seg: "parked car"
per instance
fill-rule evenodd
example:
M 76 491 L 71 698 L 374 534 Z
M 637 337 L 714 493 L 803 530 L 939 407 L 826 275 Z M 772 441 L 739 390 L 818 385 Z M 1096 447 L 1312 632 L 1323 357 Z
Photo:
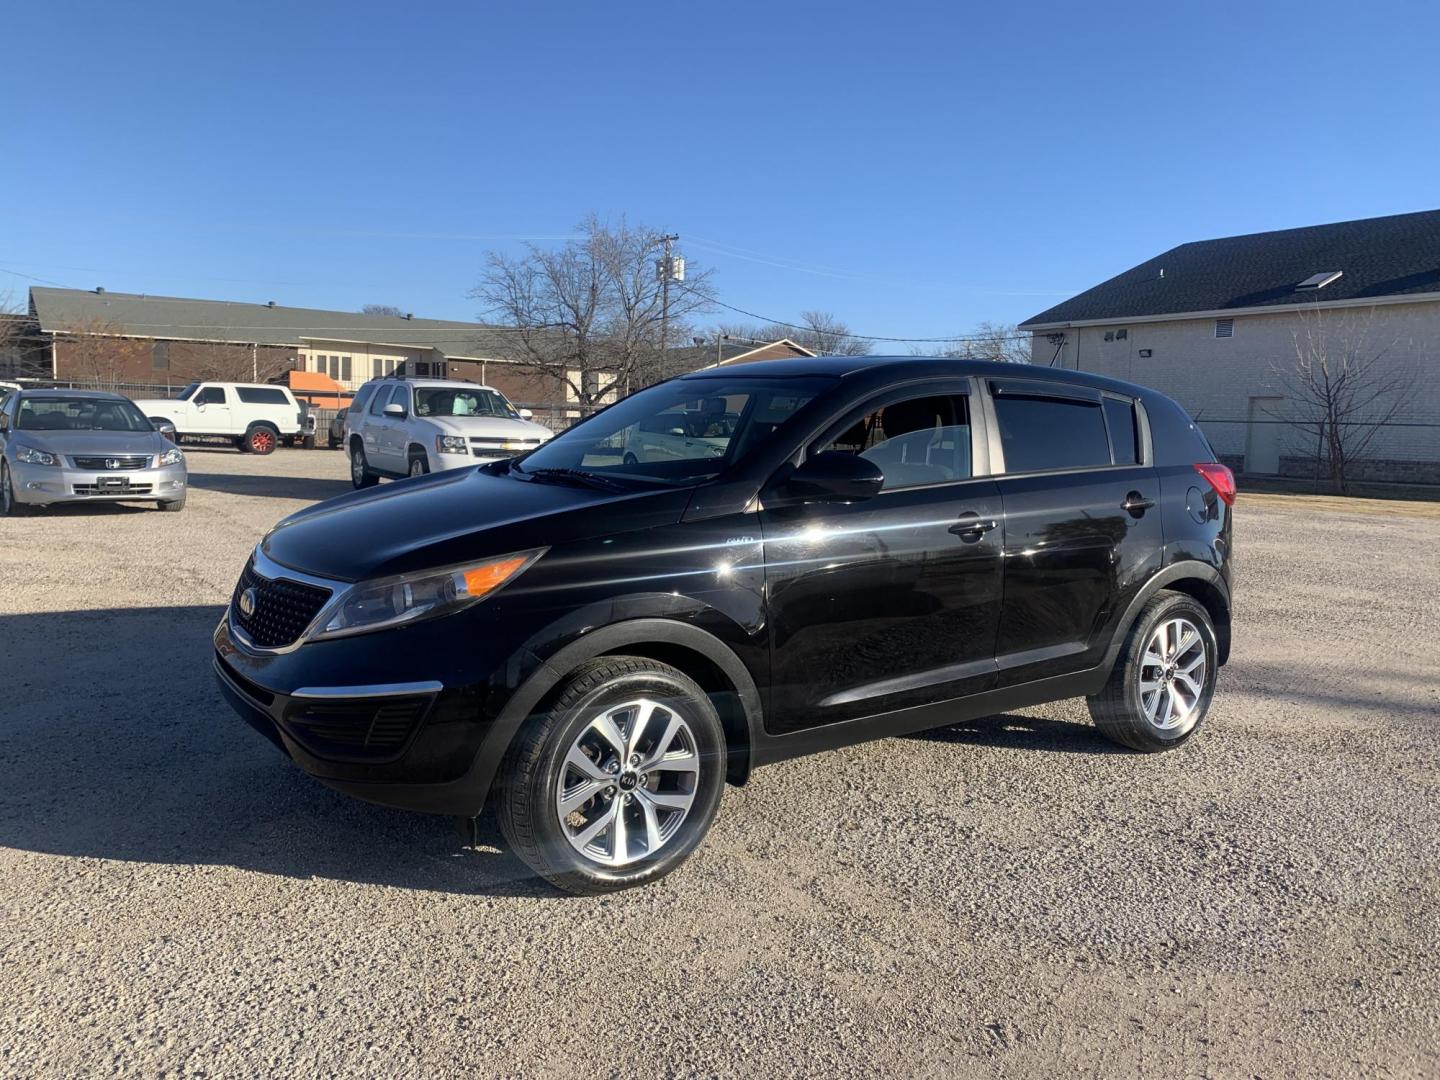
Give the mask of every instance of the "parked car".
M 572 892 L 601 892 L 651 881 L 675 869 L 710 828 L 725 782 L 744 783 L 756 765 L 1082 695 L 1102 735 L 1141 752 L 1179 747 L 1201 726 L 1230 648 L 1233 477 L 1180 406 L 1155 391 L 1079 372 L 934 358 L 816 358 L 711 368 L 639 391 L 519 458 L 347 495 L 287 517 L 252 552 L 214 636 L 219 683 L 235 709 L 305 770 L 335 788 L 374 802 L 473 819 L 492 797 L 507 842 L 543 877 Z M 697 438 L 687 454 L 626 463 L 614 451 L 657 417 L 722 411 L 737 417 L 720 456 Z
M 354 487 L 370 487 L 382 477 L 416 476 L 504 458 L 534 449 L 553 436 L 551 430 L 528 419 L 528 411 L 519 410 L 497 390 L 468 381 L 396 377 L 391 376 L 365 383 L 352 401 L 345 424 Z
M 200 382 L 187 385 L 175 399 L 141 399 L 134 403 L 152 420 L 173 425 L 181 441 L 226 439 L 242 450 L 264 455 L 272 452 L 283 440 L 313 448 L 316 419 L 308 406 L 298 401 L 288 387 L 280 385 L 213 382 Z
M 36 507 L 76 502 L 153 501 L 166 511 L 180 511 L 185 505 L 188 482 L 184 453 L 128 399 L 118 394 L 77 390 L 21 390 L 0 394 L 0 516 L 22 516 Z
M 348 413 L 348 408 L 340 408 L 328 424 L 328 448 L 332 450 L 341 449 L 345 443 L 345 424 Z

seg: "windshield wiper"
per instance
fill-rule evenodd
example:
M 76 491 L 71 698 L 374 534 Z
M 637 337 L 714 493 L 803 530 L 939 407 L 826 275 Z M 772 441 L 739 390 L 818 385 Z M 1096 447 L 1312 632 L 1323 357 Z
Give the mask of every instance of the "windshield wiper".
M 512 466 L 513 471 L 541 482 L 577 482 L 602 490 L 615 492 L 632 490 L 629 485 L 602 475 L 582 470 L 567 468 L 550 468 L 528 469 L 517 466 Z

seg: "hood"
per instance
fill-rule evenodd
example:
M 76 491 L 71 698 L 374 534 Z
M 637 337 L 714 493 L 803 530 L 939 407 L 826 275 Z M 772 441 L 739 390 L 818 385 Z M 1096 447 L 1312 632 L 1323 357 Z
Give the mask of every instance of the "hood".
M 489 416 L 427 416 L 420 418 L 445 433 L 458 435 L 546 441 L 553 436 L 553 432 L 543 425 L 526 420 Z
M 456 470 L 404 480 L 352 493 L 309 507 L 280 522 L 261 543 L 266 555 L 285 566 L 319 576 L 352 581 L 457 564 L 501 554 L 677 523 L 690 501 L 691 489 L 612 493 L 576 486 L 517 479 L 480 468 Z
M 173 447 L 172 443 L 156 432 L 82 431 L 41 431 L 20 429 L 11 433 L 12 442 L 62 456 L 83 455 L 111 455 L 158 454 Z

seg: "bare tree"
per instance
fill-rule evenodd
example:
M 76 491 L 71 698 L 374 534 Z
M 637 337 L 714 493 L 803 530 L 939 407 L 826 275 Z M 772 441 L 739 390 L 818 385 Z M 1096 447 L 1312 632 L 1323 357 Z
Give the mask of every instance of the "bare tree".
M 1031 359 L 1030 335 L 1022 332 L 1013 324 L 988 321 L 982 321 L 969 333 L 931 350 L 917 350 L 920 355 L 935 355 L 1009 363 L 1029 363 Z
M 626 391 L 669 376 L 666 350 L 662 348 L 662 281 L 655 264 L 664 246 L 661 232 L 621 221 L 612 227 L 591 216 L 579 227 L 580 237 L 555 249 L 529 245 L 521 257 L 490 251 L 479 284 L 468 294 L 483 305 L 482 318 L 509 329 L 504 359 L 515 360 L 569 388 L 575 402 L 587 405 L 600 403 L 613 386 Z M 708 273 L 689 266 L 684 286 L 671 282 L 667 335 L 669 343 L 687 340 L 690 316 L 708 306 Z
M 1295 333 L 1295 360 L 1274 370 L 1286 393 L 1284 410 L 1270 415 L 1305 435 L 1315 449 L 1317 484 L 1322 473 L 1334 491 L 1344 494 L 1357 466 L 1368 458 L 1378 435 L 1406 408 L 1415 388 L 1414 372 L 1387 357 L 1388 348 L 1367 344 L 1368 319 L 1361 325 L 1347 318 L 1330 321 L 1322 310 L 1303 316 L 1303 328 Z
M 403 317 L 405 313 L 400 307 L 394 305 L 371 303 L 362 305 L 361 314 L 384 316 Z
M 786 338 L 819 355 L 864 355 L 872 351 L 874 344 L 871 340 L 855 335 L 846 323 L 830 312 L 809 310 L 801 313 L 799 321 L 793 325 L 781 323 L 745 323 L 725 324 L 718 327 L 715 332 L 742 343 L 751 342 L 758 344 Z
M 22 343 L 26 330 L 26 318 L 23 310 L 11 291 L 0 293 L 0 375 L 18 375 L 23 367 Z
M 100 318 L 88 318 L 69 323 L 53 336 L 56 375 L 100 389 L 113 390 L 125 383 L 136 381 L 133 376 L 142 366 L 152 347 L 151 342 L 124 336 L 123 326 Z

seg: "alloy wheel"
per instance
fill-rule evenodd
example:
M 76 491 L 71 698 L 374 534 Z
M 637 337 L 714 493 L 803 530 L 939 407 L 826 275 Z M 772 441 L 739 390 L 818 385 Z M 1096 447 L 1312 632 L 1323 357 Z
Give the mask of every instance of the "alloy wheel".
M 362 449 L 356 448 L 352 453 L 351 457 L 352 479 L 355 485 L 359 486 L 364 483 L 365 477 L 365 463 Z
M 1148 722 L 1157 729 L 1168 734 L 1186 731 L 1199 720 L 1207 676 L 1207 653 L 1204 639 L 1199 629 L 1187 618 L 1166 619 L 1156 626 L 1141 657 L 1138 686 L 1140 703 Z
M 563 833 L 572 847 L 586 859 L 610 867 L 621 867 L 654 855 L 679 832 L 697 796 L 700 765 L 696 739 L 689 722 L 674 708 L 646 697 L 606 708 L 580 731 L 567 751 L 556 786 L 555 805 Z
M 14 501 L 14 496 L 12 488 L 12 482 L 8 466 L 0 468 L 0 511 L 7 515 L 11 512 Z
M 415 458 L 410 462 L 409 476 L 414 477 L 425 475 L 425 464 L 421 459 Z

